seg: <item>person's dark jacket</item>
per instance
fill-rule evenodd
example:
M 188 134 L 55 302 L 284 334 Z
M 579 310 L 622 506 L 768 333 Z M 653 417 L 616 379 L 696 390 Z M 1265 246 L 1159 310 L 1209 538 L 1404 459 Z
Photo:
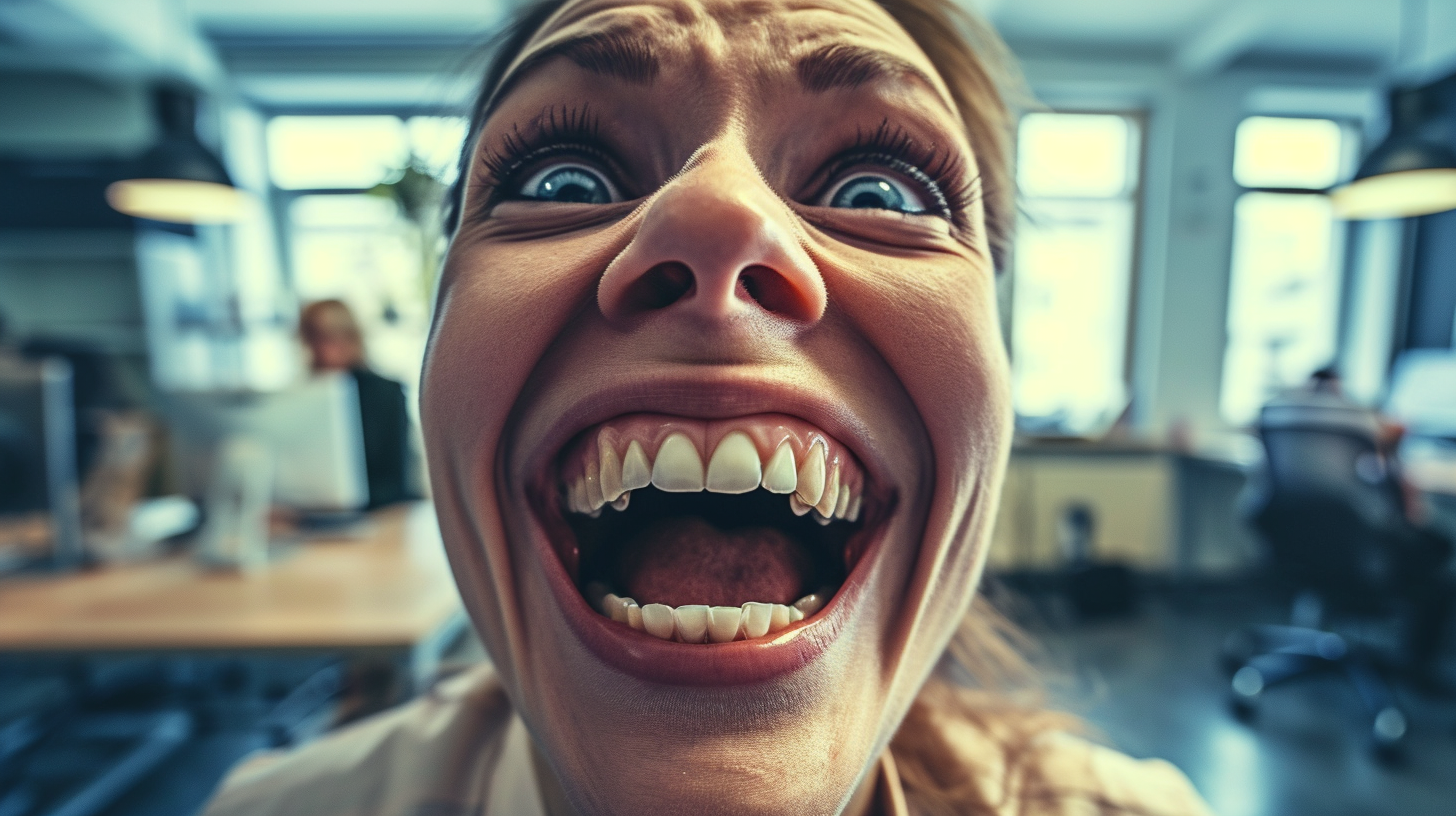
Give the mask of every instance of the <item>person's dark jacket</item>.
M 364 452 L 369 498 L 368 507 L 373 508 L 413 498 L 408 475 L 409 460 L 409 423 L 404 390 L 400 383 L 359 367 L 351 371 L 358 388 Z

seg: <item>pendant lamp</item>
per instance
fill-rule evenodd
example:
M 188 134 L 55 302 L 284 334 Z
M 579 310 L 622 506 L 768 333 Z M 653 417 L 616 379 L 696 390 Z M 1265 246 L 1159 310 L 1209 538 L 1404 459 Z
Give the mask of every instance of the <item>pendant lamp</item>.
M 1456 209 L 1456 153 L 1450 146 L 1422 137 L 1422 126 L 1432 114 L 1424 89 L 1403 89 L 1391 93 L 1391 126 L 1389 135 L 1363 161 L 1353 181 L 1331 192 L 1331 200 L 1338 217 L 1355 220 L 1412 217 Z
M 200 142 L 196 135 L 196 99 L 191 90 L 164 84 L 154 91 L 155 112 L 162 132 L 160 139 L 137 160 L 128 178 L 109 185 L 106 191 L 107 202 L 115 209 L 130 216 L 165 222 L 197 224 L 216 224 L 233 222 L 242 218 L 249 204 L 249 195 L 234 186 L 221 161 Z

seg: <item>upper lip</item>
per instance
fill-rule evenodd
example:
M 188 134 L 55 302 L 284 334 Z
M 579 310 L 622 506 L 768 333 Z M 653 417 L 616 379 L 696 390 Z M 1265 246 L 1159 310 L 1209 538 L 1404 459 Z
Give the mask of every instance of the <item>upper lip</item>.
M 872 436 L 866 422 L 848 406 L 811 393 L 793 383 L 744 372 L 723 370 L 686 375 L 656 374 L 620 380 L 582 396 L 571 403 L 523 463 L 523 473 L 538 479 L 538 489 L 555 489 L 550 481 L 552 466 L 559 452 L 582 431 L 626 413 L 647 412 L 703 419 L 723 419 L 765 413 L 789 414 L 810 422 L 847 447 L 858 458 L 871 484 L 885 486 L 891 484 L 882 451 L 867 443 Z

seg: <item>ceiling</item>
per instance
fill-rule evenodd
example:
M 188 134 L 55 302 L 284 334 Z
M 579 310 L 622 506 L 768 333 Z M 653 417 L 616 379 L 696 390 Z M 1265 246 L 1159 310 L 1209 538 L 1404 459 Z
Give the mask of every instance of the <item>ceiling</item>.
M 456 107 L 469 96 L 469 82 L 451 78 L 467 74 L 485 42 L 517 0 L 129 0 L 125 6 L 150 8 L 153 17 L 172 16 L 236 88 L 261 106 L 277 109 L 329 108 Z M 1456 55 L 1456 0 L 961 0 L 985 12 L 1017 52 L 1031 58 L 1068 56 L 1161 61 L 1187 75 L 1209 75 L 1233 66 L 1263 65 L 1370 73 L 1394 70 L 1397 75 L 1446 70 Z M 113 36 L 128 23 L 118 19 L 116 0 L 8 0 L 0 5 L 0 69 L 40 56 L 49 37 L 56 49 L 82 50 L 87 22 Z M 155 53 L 158 38 L 134 24 L 124 33 Z M 1409 23 L 1402 38 L 1402 13 Z

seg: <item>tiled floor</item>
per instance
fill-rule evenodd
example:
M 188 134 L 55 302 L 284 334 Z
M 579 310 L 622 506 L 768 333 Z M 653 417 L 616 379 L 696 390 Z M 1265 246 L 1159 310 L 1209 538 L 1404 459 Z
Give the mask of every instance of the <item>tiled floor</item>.
M 1456 700 L 1435 700 L 1401 688 L 1397 698 L 1411 722 L 1405 763 L 1391 767 L 1377 762 L 1369 749 L 1368 724 L 1355 692 L 1334 675 L 1269 689 L 1253 722 L 1246 724 L 1232 717 L 1227 706 L 1228 681 L 1216 656 L 1227 633 L 1249 622 L 1281 623 L 1282 609 L 1269 600 L 1245 593 L 1205 592 L 1167 594 L 1145 604 L 1142 614 L 1120 621 L 1072 624 L 1055 603 L 1037 602 L 1043 613 L 1035 630 L 1062 679 L 1053 689 L 1059 704 L 1084 716 L 1113 744 L 1136 757 L 1164 757 L 1184 770 L 1220 816 L 1450 816 L 1456 813 Z

